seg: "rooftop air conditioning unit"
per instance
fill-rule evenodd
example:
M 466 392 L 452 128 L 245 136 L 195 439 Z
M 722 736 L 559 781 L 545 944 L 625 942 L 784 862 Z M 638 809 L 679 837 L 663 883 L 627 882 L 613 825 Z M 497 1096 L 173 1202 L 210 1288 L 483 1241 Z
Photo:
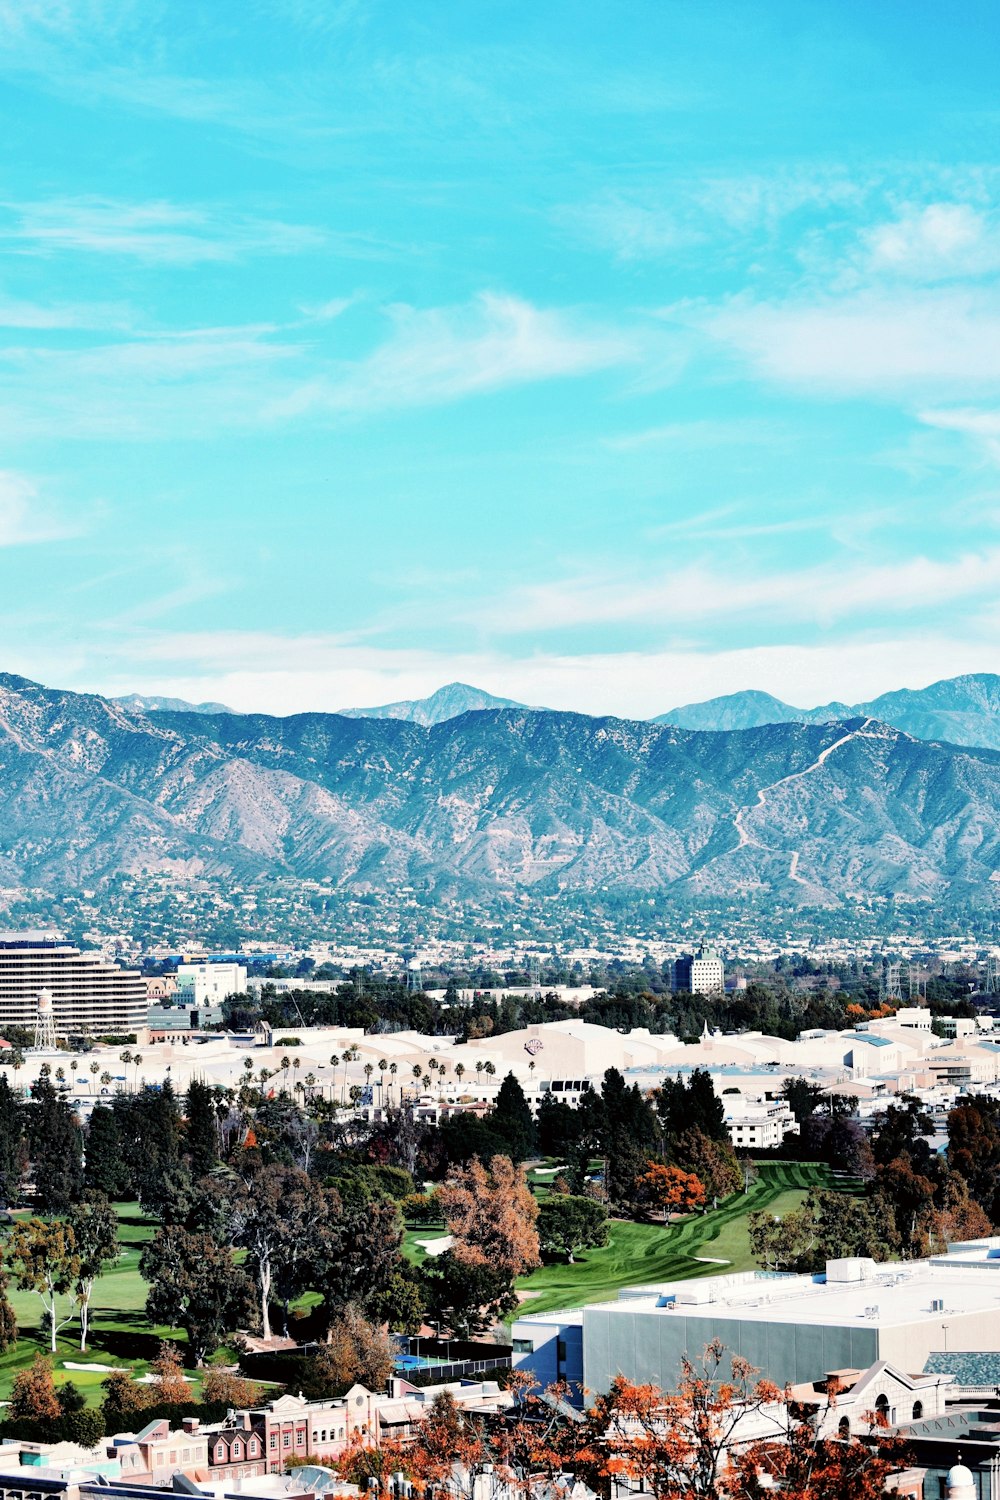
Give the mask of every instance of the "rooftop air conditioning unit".
M 943 1312 L 945 1307 L 944 1299 L 938 1298 L 932 1300 L 930 1306 L 930 1310 L 932 1313 Z

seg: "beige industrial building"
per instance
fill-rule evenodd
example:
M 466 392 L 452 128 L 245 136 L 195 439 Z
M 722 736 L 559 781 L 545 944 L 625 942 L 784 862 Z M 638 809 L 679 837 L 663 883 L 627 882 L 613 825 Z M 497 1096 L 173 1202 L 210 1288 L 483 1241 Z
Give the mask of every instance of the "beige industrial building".
M 43 990 L 50 999 L 56 1036 L 85 1034 L 91 1037 L 137 1033 L 146 1026 L 147 1002 L 145 982 L 138 971 L 124 970 L 105 962 L 99 953 L 82 951 L 60 939 L 55 933 L 42 931 L 0 933 L 0 1027 L 18 1026 L 35 1033 Z

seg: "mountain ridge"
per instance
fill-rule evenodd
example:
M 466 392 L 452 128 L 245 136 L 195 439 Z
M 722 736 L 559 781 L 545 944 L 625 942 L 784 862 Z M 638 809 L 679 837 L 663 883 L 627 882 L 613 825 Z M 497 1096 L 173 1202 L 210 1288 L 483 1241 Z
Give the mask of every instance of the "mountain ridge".
M 811 709 L 800 709 L 760 690 L 748 690 L 674 708 L 653 721 L 691 729 L 720 730 L 755 727 L 780 722 L 821 723 L 863 714 L 874 717 L 919 739 L 938 740 L 965 747 L 1000 748 L 1000 675 L 978 672 L 940 680 L 922 689 L 898 689 L 854 705 L 834 702 Z
M 354 708 L 337 710 L 342 716 L 352 718 L 391 718 L 421 724 L 428 727 L 454 718 L 466 712 L 498 708 L 520 708 L 525 706 L 514 700 L 498 697 L 474 686 L 456 681 L 444 685 L 423 699 L 405 700 L 369 708 Z
M 73 694 L 0 675 L 0 878 L 5 884 L 80 885 L 124 874 L 172 874 L 180 879 L 322 878 L 359 893 L 409 885 L 453 897 L 612 890 L 653 896 L 668 889 L 693 905 L 702 897 L 784 897 L 812 906 L 892 894 L 906 900 L 996 904 L 1000 883 L 1000 753 L 921 741 L 867 716 L 820 724 L 790 723 L 711 733 L 635 720 L 520 708 L 471 711 L 436 725 L 318 713 L 287 716 L 155 711 L 142 716 L 95 695 Z

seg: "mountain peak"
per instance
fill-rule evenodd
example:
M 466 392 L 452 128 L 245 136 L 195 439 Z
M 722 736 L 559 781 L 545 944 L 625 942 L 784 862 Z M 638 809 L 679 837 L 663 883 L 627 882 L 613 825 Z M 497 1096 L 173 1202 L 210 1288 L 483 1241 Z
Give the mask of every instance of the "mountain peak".
M 406 700 L 368 708 L 351 708 L 339 710 L 342 716 L 352 718 L 399 719 L 429 727 L 447 721 L 467 712 L 504 708 L 522 708 L 526 706 L 516 701 L 496 696 L 474 686 L 456 681 L 449 683 L 422 699 Z

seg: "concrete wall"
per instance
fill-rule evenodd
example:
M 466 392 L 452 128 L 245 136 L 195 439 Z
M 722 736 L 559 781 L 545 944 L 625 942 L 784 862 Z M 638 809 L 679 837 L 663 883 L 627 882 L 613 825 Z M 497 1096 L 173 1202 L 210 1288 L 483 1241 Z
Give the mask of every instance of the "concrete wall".
M 814 1380 L 825 1371 L 843 1368 L 865 1369 L 881 1356 L 878 1344 L 878 1329 L 873 1326 L 825 1327 L 741 1320 L 707 1313 L 661 1310 L 631 1310 L 627 1303 L 616 1309 L 585 1308 L 583 1312 L 584 1344 L 584 1382 L 589 1391 L 604 1392 L 618 1373 L 636 1382 L 651 1382 L 671 1390 L 680 1378 L 682 1357 L 686 1354 L 696 1363 L 708 1342 L 719 1338 L 729 1352 L 743 1356 L 766 1377 L 780 1385 Z

